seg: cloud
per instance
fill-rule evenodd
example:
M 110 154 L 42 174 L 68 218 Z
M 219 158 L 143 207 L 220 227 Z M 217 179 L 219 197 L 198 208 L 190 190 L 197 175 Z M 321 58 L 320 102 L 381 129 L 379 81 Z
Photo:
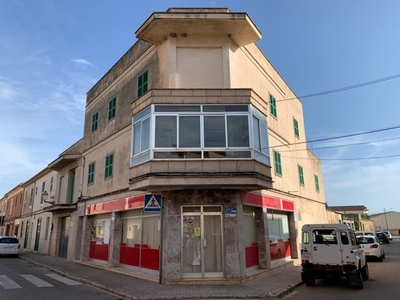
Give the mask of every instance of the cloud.
M 0 102 L 4 101 L 8 101 L 17 96 L 17 89 L 13 87 L 11 83 L 1 80 L 5 77 L 0 77 Z
M 79 65 L 89 66 L 93 67 L 93 64 L 92 64 L 88 61 L 84 59 L 80 58 L 76 58 L 78 59 L 71 59 L 71 61 Z

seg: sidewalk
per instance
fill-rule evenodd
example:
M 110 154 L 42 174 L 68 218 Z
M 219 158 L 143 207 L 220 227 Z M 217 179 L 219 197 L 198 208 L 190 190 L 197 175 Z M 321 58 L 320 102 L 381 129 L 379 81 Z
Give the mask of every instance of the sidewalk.
M 41 266 L 43 266 L 63 275 L 86 284 L 91 285 L 118 295 L 124 299 L 147 299 L 151 300 L 164 299 L 264 299 L 272 299 L 283 295 L 289 292 L 295 287 L 301 283 L 300 274 L 300 266 L 292 266 L 284 268 L 274 272 L 266 272 L 260 275 L 255 279 L 239 285 L 162 285 L 156 282 L 135 277 L 130 274 L 126 274 L 109 269 L 101 268 L 81 263 L 68 261 L 66 259 L 38 254 L 37 253 L 21 250 L 20 253 L 20 258 Z

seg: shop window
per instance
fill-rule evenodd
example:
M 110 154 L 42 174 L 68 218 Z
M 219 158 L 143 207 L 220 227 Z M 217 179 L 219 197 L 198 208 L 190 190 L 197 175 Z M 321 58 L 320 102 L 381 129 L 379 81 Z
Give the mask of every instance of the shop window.
M 270 254 L 271 260 L 277 260 L 291 255 L 290 244 L 289 226 L 288 219 L 287 215 L 272 210 L 267 214 L 268 220 L 268 227 L 270 250 Z

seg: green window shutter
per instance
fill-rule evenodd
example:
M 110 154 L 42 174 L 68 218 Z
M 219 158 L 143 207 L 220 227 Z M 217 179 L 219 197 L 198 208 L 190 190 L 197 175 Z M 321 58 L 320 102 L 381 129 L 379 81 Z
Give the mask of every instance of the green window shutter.
M 271 115 L 275 117 L 275 118 L 277 117 L 276 100 L 271 94 L 269 94 L 270 106 L 270 111 Z
M 95 165 L 94 161 L 93 163 L 89 164 L 88 169 L 88 185 L 93 184 L 94 182 Z
M 299 181 L 300 185 L 304 186 L 305 184 L 303 171 L 303 167 L 299 165 L 298 165 Z
M 97 111 L 94 115 L 93 113 L 92 120 L 92 129 L 91 127 L 92 132 L 96 131 L 98 128 L 98 113 Z
M 319 181 L 319 177 L 316 175 L 314 175 L 315 182 L 315 186 L 316 192 L 320 192 Z
M 281 156 L 279 152 L 275 151 L 272 153 L 274 153 L 274 157 L 275 173 L 277 175 L 282 176 L 282 171 L 281 160 Z
M 148 70 L 147 70 L 141 74 L 138 78 L 137 83 L 137 93 L 138 97 L 139 97 L 145 93 L 147 92 L 148 88 Z
M 299 130 L 298 121 L 294 118 L 293 117 L 294 130 L 295 136 L 299 138 Z
M 106 157 L 105 166 L 105 178 L 108 178 L 113 176 L 113 154 L 111 154 Z
M 108 119 L 109 121 L 115 118 L 116 112 L 116 97 L 115 97 L 109 101 Z

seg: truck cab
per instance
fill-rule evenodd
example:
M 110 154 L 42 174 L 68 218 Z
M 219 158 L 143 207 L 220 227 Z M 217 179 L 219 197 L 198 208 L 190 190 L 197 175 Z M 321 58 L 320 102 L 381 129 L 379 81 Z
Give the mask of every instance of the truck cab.
M 302 226 L 302 241 L 301 248 L 302 270 L 302 280 L 307 286 L 311 286 L 315 284 L 315 279 L 325 278 L 329 276 L 336 278 L 344 276 L 348 279 L 349 284 L 357 288 L 363 288 L 363 280 L 369 279 L 369 272 L 365 254 L 360 246 L 357 242 L 355 232 L 344 224 L 307 224 Z

